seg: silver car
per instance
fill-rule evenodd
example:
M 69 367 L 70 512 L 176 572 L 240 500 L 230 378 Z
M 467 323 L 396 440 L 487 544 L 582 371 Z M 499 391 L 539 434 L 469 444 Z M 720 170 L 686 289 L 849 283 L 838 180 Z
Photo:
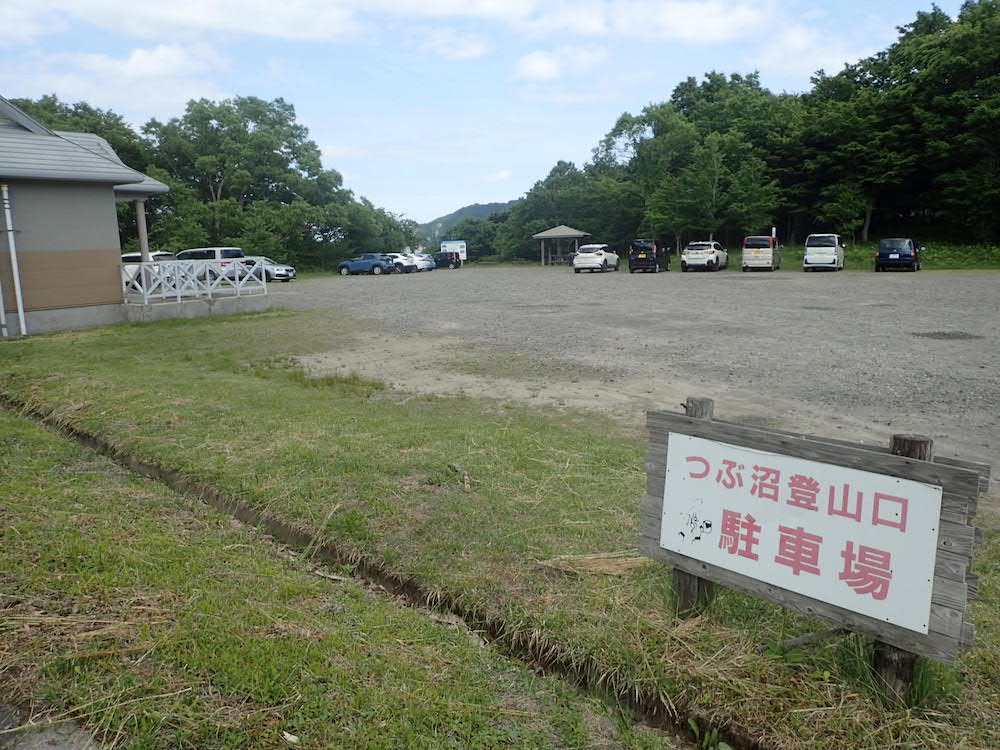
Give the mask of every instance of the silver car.
M 296 272 L 295 268 L 289 265 L 279 263 L 265 256 L 247 256 L 243 264 L 252 267 L 258 263 L 262 264 L 264 269 L 266 281 L 269 282 L 277 281 L 288 282 L 296 278 Z

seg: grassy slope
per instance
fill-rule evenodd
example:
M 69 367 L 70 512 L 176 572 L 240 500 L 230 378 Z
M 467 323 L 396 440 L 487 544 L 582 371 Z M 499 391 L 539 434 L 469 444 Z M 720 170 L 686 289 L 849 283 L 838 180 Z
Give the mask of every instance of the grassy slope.
M 732 720 L 773 748 L 884 747 L 909 742 L 921 747 L 1000 746 L 997 607 L 998 518 L 981 513 L 988 540 L 976 561 L 982 584 L 972 616 L 979 626 L 979 644 L 956 669 L 933 667 L 936 688 L 918 711 L 887 708 L 872 699 L 863 670 L 865 644 L 859 639 L 831 643 L 786 658 L 756 654 L 755 646 L 815 629 L 817 624 L 733 592 L 721 598 L 706 618 L 683 624 L 669 615 L 669 571 L 650 563 L 622 577 L 564 575 L 541 563 L 556 555 L 605 552 L 635 548 L 638 500 L 643 490 L 642 442 L 608 421 L 588 415 L 569 417 L 474 400 L 403 396 L 356 379 L 308 381 L 280 363 L 284 354 L 336 347 L 346 322 L 326 314 L 271 313 L 245 318 L 188 321 L 63 334 L 7 344 L 0 351 L 0 387 L 139 454 L 164 463 L 319 532 L 347 548 L 382 561 L 386 567 L 483 614 L 507 621 L 512 640 L 547 643 L 610 683 L 661 697 L 665 704 L 700 713 L 718 727 Z M 458 463 L 469 476 L 468 487 L 449 465 Z
M 364 589 L 348 578 L 334 582 L 310 574 L 311 565 L 207 507 L 192 504 L 154 483 L 124 473 L 108 461 L 16 417 L 0 412 L 0 487 L 3 548 L 0 587 L 0 702 L 35 703 L 36 721 L 76 717 L 122 747 L 275 747 L 286 743 L 283 731 L 298 736 L 300 748 L 588 747 L 651 748 L 671 745 L 608 715 L 602 703 L 582 697 L 560 680 L 541 678 L 472 643 L 467 634 Z

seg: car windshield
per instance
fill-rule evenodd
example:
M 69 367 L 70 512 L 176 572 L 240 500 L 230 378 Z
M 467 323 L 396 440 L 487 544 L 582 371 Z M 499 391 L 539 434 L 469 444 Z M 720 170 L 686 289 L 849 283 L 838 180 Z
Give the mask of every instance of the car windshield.
M 266 257 L 263 257 L 260 259 L 263 263 L 273 265 L 278 265 L 275 261 L 271 259 Z
M 770 242 L 771 238 L 766 236 L 759 236 L 757 237 L 747 237 L 744 243 L 744 248 L 771 248 Z
M 693 243 L 688 245 L 685 249 L 691 251 L 704 251 L 713 249 L 711 243 Z
M 893 239 L 884 239 L 880 241 L 879 246 L 880 249 L 889 250 L 894 250 L 909 249 L 910 245 L 908 239 L 899 239 L 895 238 Z
M 811 236 L 807 238 L 805 246 L 808 247 L 836 247 L 837 244 L 835 236 L 829 235 L 819 235 L 817 236 Z
M 600 252 L 606 249 L 602 246 L 588 246 L 584 245 L 586 246 L 581 246 L 578 250 L 579 253 L 584 254 L 588 254 Z

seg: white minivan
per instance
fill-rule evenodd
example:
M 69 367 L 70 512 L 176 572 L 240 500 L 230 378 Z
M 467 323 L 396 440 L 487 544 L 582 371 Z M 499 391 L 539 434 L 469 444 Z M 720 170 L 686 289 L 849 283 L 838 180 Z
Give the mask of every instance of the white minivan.
M 743 239 L 741 267 L 744 272 L 759 268 L 774 272 L 781 266 L 781 246 L 774 236 L 748 236 Z
M 809 234 L 805 242 L 805 252 L 803 260 L 803 270 L 807 271 L 822 268 L 838 271 L 844 268 L 845 251 L 846 247 L 839 234 Z

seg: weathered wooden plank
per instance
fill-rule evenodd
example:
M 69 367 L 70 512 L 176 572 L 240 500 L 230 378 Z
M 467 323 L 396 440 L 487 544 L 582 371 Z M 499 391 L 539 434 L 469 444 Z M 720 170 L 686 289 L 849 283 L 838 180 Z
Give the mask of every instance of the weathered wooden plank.
M 954 458 L 936 456 L 933 461 L 944 465 L 953 466 L 975 472 L 980 476 L 980 491 L 984 493 L 988 491 L 991 478 L 991 472 L 992 468 L 990 464 Z
M 808 434 L 771 428 L 767 428 L 768 432 L 790 438 L 799 438 L 815 442 L 829 443 L 833 445 L 855 448 L 877 453 L 890 454 L 888 445 L 845 440 L 823 436 L 816 436 Z M 968 470 L 979 474 L 981 481 L 981 491 L 986 493 L 991 476 L 991 465 L 985 463 L 956 458 L 935 456 L 931 462 Z M 657 414 L 670 412 L 647 412 Z
M 976 628 L 974 624 L 966 622 L 963 625 L 960 643 L 962 647 L 971 647 L 975 644 Z
M 946 550 L 938 549 L 935 562 L 935 576 L 952 579 L 961 582 L 966 582 L 969 568 L 969 562 L 968 558 L 962 556 Z
M 940 486 L 947 492 L 971 496 L 979 493 L 979 475 L 971 471 L 944 464 L 918 460 L 839 444 L 786 436 L 779 433 L 712 420 L 693 419 L 686 416 L 662 412 L 647 412 L 647 423 L 652 443 L 665 445 L 671 431 L 740 446 L 919 481 Z
M 640 550 L 642 554 L 698 576 L 771 601 L 794 611 L 824 619 L 846 628 L 867 634 L 892 645 L 948 663 L 954 662 L 959 650 L 959 639 L 936 631 L 924 635 L 769 584 L 729 571 L 702 563 L 691 558 L 660 548 L 657 539 L 645 535 L 640 538 Z M 953 620 L 943 615 L 939 619 L 942 626 L 950 628 Z
M 933 586 L 931 600 L 933 604 L 938 604 L 958 611 L 963 613 L 968 601 L 968 584 L 964 581 L 956 581 L 952 579 L 935 576 L 933 580 Z
M 979 576 L 973 573 L 968 573 L 966 580 L 967 589 L 968 589 L 967 597 L 970 601 L 975 599 L 978 595 Z

